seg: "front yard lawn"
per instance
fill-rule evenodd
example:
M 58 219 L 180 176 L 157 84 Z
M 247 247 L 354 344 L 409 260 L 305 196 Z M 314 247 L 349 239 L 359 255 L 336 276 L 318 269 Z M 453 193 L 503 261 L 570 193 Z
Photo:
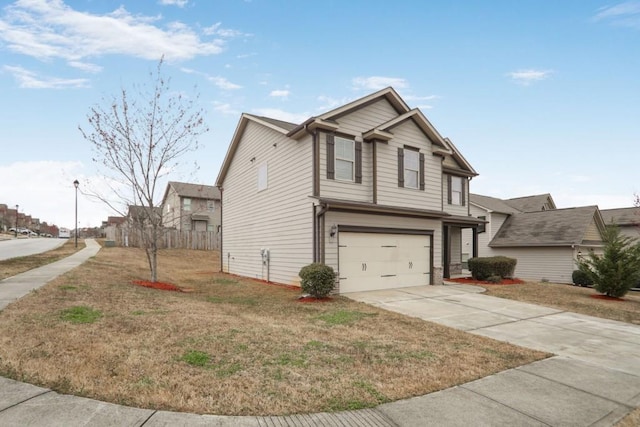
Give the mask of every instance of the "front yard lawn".
M 569 285 L 544 282 L 527 282 L 522 284 L 504 285 L 493 285 L 485 284 L 479 285 L 488 290 L 485 294 L 499 297 L 537 304 L 592 316 L 636 324 L 640 324 L 640 292 L 630 291 L 620 300 L 607 300 L 592 297 L 600 295 L 595 289 Z
M 440 390 L 549 356 L 541 353 L 404 316 L 336 296 L 329 302 L 298 302 L 301 291 L 218 273 L 218 252 L 176 250 L 160 252 L 160 280 L 190 290 L 182 293 L 137 286 L 132 281 L 147 279 L 148 271 L 143 251 L 130 248 L 103 248 L 95 258 L 0 311 L 0 374 L 67 393 L 144 408 L 232 415 L 268 415 L 356 409 Z

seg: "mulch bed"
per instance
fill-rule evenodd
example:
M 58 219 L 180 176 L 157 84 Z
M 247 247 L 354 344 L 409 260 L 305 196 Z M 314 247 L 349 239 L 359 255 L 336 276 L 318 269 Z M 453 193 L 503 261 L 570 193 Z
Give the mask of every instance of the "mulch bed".
M 519 279 L 502 279 L 500 283 L 494 283 L 486 281 L 481 281 L 468 277 L 465 278 L 461 278 L 447 279 L 444 280 L 448 281 L 465 284 L 471 284 L 494 285 L 508 285 L 521 284 L 526 283 Z
M 167 283 L 138 280 L 132 282 L 139 286 L 161 290 L 180 292 L 185 292 L 185 290 L 175 285 Z

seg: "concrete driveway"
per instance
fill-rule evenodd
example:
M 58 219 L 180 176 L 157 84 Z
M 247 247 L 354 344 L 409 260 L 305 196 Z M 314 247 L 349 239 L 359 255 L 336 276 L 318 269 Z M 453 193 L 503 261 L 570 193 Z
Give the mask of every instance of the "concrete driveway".
M 505 423 L 523 425 L 594 425 L 611 426 L 632 408 L 640 406 L 640 326 L 597 318 L 540 306 L 483 295 L 483 288 L 466 285 L 453 284 L 440 286 L 428 286 L 344 294 L 346 297 L 392 311 L 495 339 L 530 348 L 553 353 L 558 356 L 510 370 L 450 389 L 416 398 L 379 406 L 380 410 L 400 424 L 404 416 L 420 419 L 428 426 L 432 416 L 451 425 L 493 425 L 503 412 Z M 481 408 L 474 411 L 464 411 L 476 407 Z

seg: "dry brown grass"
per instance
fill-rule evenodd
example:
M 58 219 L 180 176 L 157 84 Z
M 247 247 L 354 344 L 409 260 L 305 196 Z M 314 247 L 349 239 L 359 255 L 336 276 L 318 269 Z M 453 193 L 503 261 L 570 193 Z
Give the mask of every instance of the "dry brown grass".
M 218 273 L 218 253 L 180 250 L 163 251 L 160 256 L 160 280 L 193 289 L 188 293 L 168 292 L 131 285 L 132 280 L 148 278 L 144 254 L 138 249 L 106 248 L 88 262 L 0 312 L 0 374 L 73 394 L 140 407 L 228 415 L 283 414 L 354 409 L 440 390 L 548 356 L 544 353 L 525 349 L 379 309 L 340 297 L 321 303 L 297 302 L 300 291 Z M 71 323 L 60 318 L 61 310 L 82 305 L 102 313 L 94 323 Z
M 0 280 L 7 278 L 44 265 L 57 261 L 70 255 L 86 247 L 83 240 L 78 240 L 78 248 L 75 248 L 75 240 L 69 239 L 65 244 L 51 251 L 29 256 L 14 258 L 0 261 Z
M 593 289 L 569 285 L 539 282 L 528 282 L 523 284 L 509 285 L 482 285 L 489 295 L 542 305 L 559 309 L 588 315 L 603 318 L 636 324 L 640 324 L 640 293 L 633 291 L 629 292 L 621 301 L 615 301 L 592 298 L 592 295 L 601 295 Z
M 631 412 L 615 425 L 617 427 L 635 427 L 640 426 L 640 408 L 636 408 L 635 410 Z

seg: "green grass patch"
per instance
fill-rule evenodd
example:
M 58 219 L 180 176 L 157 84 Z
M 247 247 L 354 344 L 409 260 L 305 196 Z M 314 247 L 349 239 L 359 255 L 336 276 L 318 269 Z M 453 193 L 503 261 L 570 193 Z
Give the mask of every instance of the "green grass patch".
M 95 310 L 90 307 L 84 306 L 75 306 L 64 310 L 60 314 L 60 318 L 65 321 L 78 324 L 88 323 L 92 323 L 98 320 L 103 315 L 99 310 Z
M 204 352 L 195 350 L 191 350 L 183 355 L 180 360 L 181 360 L 193 366 L 203 367 L 207 365 L 211 359 L 210 355 Z
M 338 310 L 333 312 L 325 313 L 317 317 L 319 319 L 325 322 L 330 325 L 334 326 L 339 325 L 346 325 L 354 323 L 359 320 L 366 317 L 373 316 L 377 315 L 373 313 L 366 313 L 357 311 L 343 310 Z
M 77 288 L 76 286 L 68 285 L 63 285 L 58 288 L 61 290 L 77 290 Z

